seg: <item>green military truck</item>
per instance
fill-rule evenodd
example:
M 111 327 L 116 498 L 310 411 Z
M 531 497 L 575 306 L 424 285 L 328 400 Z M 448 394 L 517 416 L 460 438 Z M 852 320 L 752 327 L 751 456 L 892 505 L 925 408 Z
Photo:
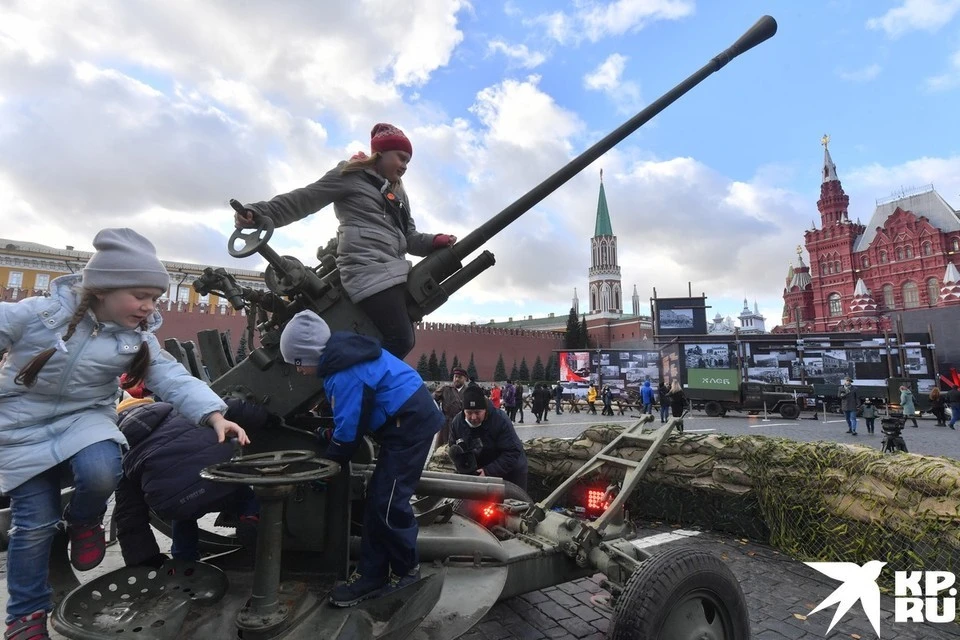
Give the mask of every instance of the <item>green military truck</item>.
M 739 371 L 735 369 L 700 369 L 692 368 L 687 370 L 686 394 L 693 409 L 703 411 L 710 417 L 724 416 L 729 411 L 752 413 L 768 412 L 778 414 L 787 419 L 796 419 L 806 404 L 806 398 L 813 395 L 813 389 L 808 386 L 741 381 Z

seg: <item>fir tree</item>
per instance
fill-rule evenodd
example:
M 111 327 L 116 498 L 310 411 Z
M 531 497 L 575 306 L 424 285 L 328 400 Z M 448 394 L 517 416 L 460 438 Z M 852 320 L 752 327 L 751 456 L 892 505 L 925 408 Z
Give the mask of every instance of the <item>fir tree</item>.
M 429 379 L 434 381 L 441 380 L 440 376 L 439 365 L 437 355 L 434 348 L 434 350 L 432 350 L 428 360 L 428 368 L 430 377 Z
M 544 366 L 542 361 L 540 355 L 537 355 L 536 359 L 531 372 L 533 382 L 534 381 L 542 381 L 546 379 L 546 375 Z
M 457 355 L 454 355 L 451 366 L 451 370 L 454 369 L 459 368 L 463 368 L 461 364 Z
M 564 346 L 568 349 L 575 349 L 580 347 L 580 324 L 576 315 L 575 309 L 571 307 L 567 322 L 566 331 L 564 339 Z
M 236 354 L 235 363 L 239 364 L 247 358 L 247 342 L 246 333 L 241 335 Z
M 429 375 L 429 367 L 427 354 L 423 353 L 419 359 L 417 364 L 416 369 L 421 378 L 426 381 Z
M 498 382 L 507 379 L 507 375 L 504 362 L 502 352 L 499 357 L 495 367 L 493 380 Z
M 557 356 L 555 352 L 551 352 L 548 358 L 547 363 L 545 366 L 545 379 L 552 381 L 559 380 L 559 370 Z
M 474 380 L 478 380 L 479 378 L 478 374 L 474 360 L 474 353 L 471 351 L 469 363 L 466 369 L 467 370 L 468 378 Z
M 521 380 L 530 381 L 530 373 L 528 365 L 526 360 L 524 356 L 521 362 L 518 373 L 517 378 Z
M 510 379 L 515 381 L 519 379 L 519 372 L 517 363 L 515 358 L 514 360 L 510 375 Z
M 447 358 L 445 350 L 441 354 L 439 361 L 439 380 L 449 380 L 451 376 L 450 371 L 447 364 Z
M 579 338 L 580 342 L 579 347 L 586 349 L 590 348 L 589 337 L 585 315 L 583 315 L 581 320 L 579 332 Z

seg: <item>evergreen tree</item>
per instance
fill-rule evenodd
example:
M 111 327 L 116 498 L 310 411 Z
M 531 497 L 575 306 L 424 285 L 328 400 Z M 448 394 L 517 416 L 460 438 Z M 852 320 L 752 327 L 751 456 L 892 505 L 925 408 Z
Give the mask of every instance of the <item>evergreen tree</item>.
M 463 368 L 461 364 L 457 355 L 454 355 L 451 366 L 451 370 L 454 369 L 459 368 Z
M 449 380 L 451 377 L 450 371 L 447 364 L 447 359 L 445 349 L 440 356 L 439 365 L 439 380 Z
M 434 350 L 432 350 L 428 360 L 428 368 L 430 377 L 429 379 L 434 381 L 441 380 L 440 376 L 439 365 L 437 355 L 434 348 Z
M 545 379 L 552 381 L 559 380 L 559 370 L 557 356 L 555 352 L 551 352 L 548 358 L 547 363 L 545 366 Z
M 515 381 L 519 379 L 519 372 L 517 363 L 515 358 L 513 364 L 510 375 L 511 380 Z
M 534 381 L 542 381 L 546 379 L 546 375 L 544 366 L 542 361 L 540 355 L 537 355 L 536 359 L 531 372 L 533 382 Z
M 247 358 L 247 342 L 246 333 L 241 335 L 236 354 L 235 363 L 239 364 Z
M 576 315 L 575 309 L 571 307 L 567 322 L 566 331 L 564 339 L 564 346 L 568 349 L 575 349 L 580 347 L 580 324 Z
M 423 380 L 428 380 L 429 374 L 429 367 L 427 354 L 423 353 L 419 359 L 416 368 L 417 371 Z
M 521 380 L 528 381 L 530 380 L 530 372 L 525 357 L 524 357 L 521 362 L 518 373 L 517 378 Z
M 469 363 L 466 369 L 469 379 L 478 380 L 479 378 L 478 374 L 474 360 L 474 353 L 471 351 Z
M 578 346 L 581 348 L 586 349 L 590 348 L 589 336 L 587 327 L 587 323 L 584 314 L 581 320 L 579 332 L 579 338 L 580 342 Z
M 504 362 L 502 353 L 501 353 L 496 364 L 494 374 L 493 380 L 498 382 L 507 379 L 507 375 Z

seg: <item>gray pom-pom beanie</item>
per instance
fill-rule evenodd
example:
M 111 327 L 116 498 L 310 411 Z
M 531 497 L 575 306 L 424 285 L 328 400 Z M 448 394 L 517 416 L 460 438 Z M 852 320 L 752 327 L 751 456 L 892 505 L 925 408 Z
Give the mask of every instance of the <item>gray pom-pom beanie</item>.
M 166 291 L 169 286 L 169 275 L 161 261 L 157 258 L 155 246 L 147 239 L 129 228 L 107 228 L 98 232 L 93 241 L 96 252 L 86 265 L 82 273 L 82 283 L 85 288 L 110 289 L 137 287 L 157 288 Z
M 280 351 L 285 362 L 300 366 L 317 366 L 323 353 L 331 334 L 330 329 L 326 322 L 315 313 L 309 310 L 305 310 L 298 313 L 289 321 L 283 330 L 280 341 Z

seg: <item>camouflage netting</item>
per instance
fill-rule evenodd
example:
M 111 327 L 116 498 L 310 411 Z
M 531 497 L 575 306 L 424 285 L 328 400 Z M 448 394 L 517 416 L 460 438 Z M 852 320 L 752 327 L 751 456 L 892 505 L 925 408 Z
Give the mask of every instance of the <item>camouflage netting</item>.
M 884 455 L 872 448 L 829 442 L 804 442 L 761 436 L 731 436 L 719 434 L 676 434 L 663 446 L 660 456 L 628 503 L 631 516 L 714 528 L 765 541 L 799 560 L 867 562 L 878 558 L 889 563 L 884 575 L 892 576 L 892 570 L 945 570 L 960 574 L 960 461 L 912 454 Z M 597 425 L 575 439 L 540 438 L 525 443 L 529 460 L 531 497 L 540 499 L 621 432 L 622 426 Z M 614 454 L 637 461 L 644 451 L 632 446 L 619 449 Z M 431 461 L 432 468 L 451 469 L 442 447 Z M 591 479 L 594 484 L 622 478 L 622 470 L 609 470 L 605 478 Z

